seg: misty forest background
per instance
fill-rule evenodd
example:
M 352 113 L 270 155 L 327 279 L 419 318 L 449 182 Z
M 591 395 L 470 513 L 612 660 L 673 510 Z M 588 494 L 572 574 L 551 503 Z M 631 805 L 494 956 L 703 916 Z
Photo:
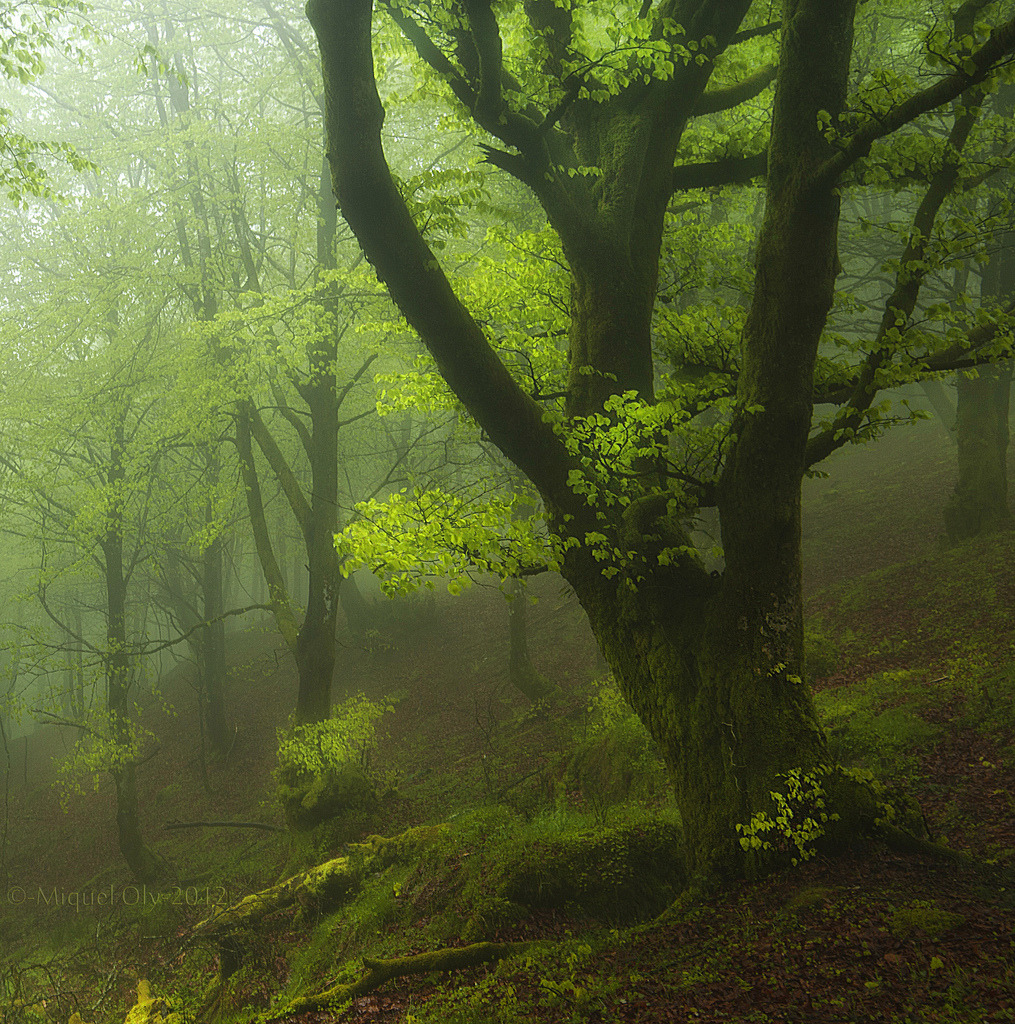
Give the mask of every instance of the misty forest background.
M 1013 1021 L 1014 588 L 1008 483 L 1015 289 L 1015 13 L 1010 2 L 431 0 L 404 2 L 239 0 L 232 4 L 0 2 L 0 768 L 2 772 L 0 1018 L 3 1024 L 220 1021 Z

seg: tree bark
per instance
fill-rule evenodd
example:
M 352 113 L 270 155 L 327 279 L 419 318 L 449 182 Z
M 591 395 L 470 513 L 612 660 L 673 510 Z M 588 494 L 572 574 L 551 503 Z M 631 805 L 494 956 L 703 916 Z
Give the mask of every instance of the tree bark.
M 944 519 L 948 540 L 955 543 L 1006 528 L 1012 523 L 1008 500 L 1007 461 L 1009 441 L 1009 416 L 1012 369 L 1008 366 L 983 366 L 971 375 L 960 374 L 956 380 L 958 396 L 956 426 L 958 481 L 944 511 Z
M 224 691 L 226 675 L 225 647 L 223 545 L 221 536 L 217 532 L 204 550 L 202 557 L 202 579 L 204 603 L 204 624 L 201 633 L 202 670 L 206 700 L 206 716 L 209 742 L 212 749 L 221 754 L 227 750 L 230 739 L 226 720 Z
M 553 691 L 553 687 L 546 678 L 539 673 L 532 662 L 527 640 L 527 599 L 525 595 L 524 586 L 518 579 L 510 581 L 508 585 L 509 663 L 509 677 L 513 685 L 527 698 L 532 702 L 536 702 L 548 696 Z

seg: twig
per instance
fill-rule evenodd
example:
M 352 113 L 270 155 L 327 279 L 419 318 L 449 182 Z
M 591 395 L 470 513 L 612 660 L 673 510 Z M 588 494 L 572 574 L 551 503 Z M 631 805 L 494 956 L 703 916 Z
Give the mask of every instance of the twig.
M 203 821 L 181 822 L 168 822 L 163 825 L 163 830 L 172 830 L 207 827 L 223 827 L 252 828 L 275 832 L 286 832 L 287 830 L 283 827 L 267 823 L 255 822 L 215 821 Z

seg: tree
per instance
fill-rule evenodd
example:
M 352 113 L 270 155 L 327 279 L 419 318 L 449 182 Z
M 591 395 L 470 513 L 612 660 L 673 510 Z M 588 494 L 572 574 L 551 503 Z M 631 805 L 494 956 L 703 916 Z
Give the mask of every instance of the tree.
M 120 851 L 136 879 L 152 882 L 166 867 L 146 845 L 140 828 L 137 777 L 144 736 L 137 722 L 136 705 L 142 675 L 139 613 L 132 603 L 141 566 L 153 558 L 152 538 L 163 509 L 153 501 L 153 476 L 166 439 L 155 411 L 169 376 L 155 342 L 166 313 L 165 297 L 137 285 L 147 278 L 147 267 L 129 274 L 122 259 L 124 232 L 136 242 L 135 224 L 120 205 L 120 224 L 99 226 L 85 242 L 75 236 L 70 216 L 26 228 L 37 264 L 22 263 L 22 301 L 5 327 L 4 415 L 8 430 L 0 460 L 8 475 L 4 528 L 33 542 L 39 559 L 34 587 L 39 605 L 69 645 L 64 651 L 85 647 L 100 669 L 105 686 L 104 711 L 72 722 L 85 732 L 76 749 L 77 766 L 110 775 L 116 789 L 116 824 Z M 102 636 L 90 643 L 52 596 L 84 592 L 93 583 Z M 54 237 L 103 250 L 106 260 L 92 259 L 85 274 L 81 250 L 45 246 Z
M 87 12 L 87 5 L 79 0 L 36 0 L 32 3 L 3 1 L 0 5 L 0 76 L 24 84 L 36 79 L 45 69 L 44 56 L 47 51 L 60 51 L 78 57 L 74 36 L 59 32 L 57 23 L 82 16 Z M 40 160 L 49 155 L 58 157 L 76 170 L 94 169 L 94 165 L 80 155 L 72 145 L 62 141 L 42 140 L 23 133 L 14 126 L 14 112 L 9 108 L 0 104 L 0 187 L 13 202 L 22 203 L 27 196 L 53 196 L 50 178 Z
M 1009 364 L 981 367 L 975 372 L 958 374 L 955 428 L 959 480 L 943 512 L 948 539 L 955 542 L 1007 527 L 1011 521 L 1008 499 L 1007 463 L 1009 443 L 1009 416 L 1012 370 Z M 1011 304 L 1015 296 L 1015 231 L 1009 218 L 1008 228 L 997 233 L 988 264 L 980 267 L 980 300 L 985 303 Z M 994 97 L 997 113 L 1010 122 L 1015 110 L 1015 85 L 1009 83 L 1000 87 Z M 1001 177 L 1001 188 L 1010 191 L 1013 178 L 1010 170 Z
M 551 0 L 518 3 L 378 4 L 482 133 L 486 160 L 523 182 L 538 199 L 560 243 L 571 281 L 564 409 L 545 408 L 525 391 L 458 296 L 415 223 L 389 171 L 380 135 L 385 113 L 373 71 L 373 0 L 310 0 L 307 11 L 321 47 L 330 162 L 339 206 L 392 298 L 433 356 L 444 379 L 492 441 L 536 485 L 544 504 L 556 565 L 574 588 L 624 693 L 661 747 L 672 775 L 684 827 L 688 871 L 700 877 L 753 871 L 763 844 L 752 825 L 771 821 L 791 780 L 811 779 L 795 807 L 840 817 L 835 831 L 844 839 L 873 825 L 869 792 L 834 773 L 803 675 L 799 484 L 806 470 L 876 422 L 875 398 L 914 309 L 930 225 L 957 175 L 956 155 L 973 124 L 960 109 L 913 228 L 877 336 L 844 377 L 845 399 L 831 419 L 811 434 L 816 360 L 836 288 L 839 193 L 845 178 L 879 143 L 915 119 L 963 95 L 972 121 L 989 78 L 1015 47 L 1015 20 L 962 25 L 994 4 L 965 3 L 955 33 L 936 33 L 926 48 L 947 64 L 937 81 L 921 91 L 897 81 L 878 98 L 848 102 L 856 0 L 784 0 L 768 151 L 733 158 L 717 145 L 706 164 L 679 160 L 689 123 L 758 95 L 772 81 L 772 70 L 743 76 L 737 51 L 771 31 L 748 0 L 667 0 L 599 7 Z M 765 216 L 757 242 L 754 291 L 736 356 L 736 398 L 714 474 L 689 475 L 667 457 L 704 396 L 675 388 L 657 401 L 652 340 L 661 243 L 674 189 L 747 178 L 767 168 Z M 685 524 L 695 507 L 718 507 L 726 565 L 714 578 L 693 551 Z M 996 322 L 968 340 L 984 343 L 997 335 Z M 876 17 L 876 3 L 867 3 L 862 17 Z

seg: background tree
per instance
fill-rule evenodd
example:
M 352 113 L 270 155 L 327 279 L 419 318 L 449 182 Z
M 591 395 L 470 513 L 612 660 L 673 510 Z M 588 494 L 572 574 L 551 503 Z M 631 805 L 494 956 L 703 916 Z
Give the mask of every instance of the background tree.
M 958 375 L 955 426 L 958 477 L 955 490 L 943 512 L 948 539 L 955 542 L 1003 528 L 1010 524 L 1007 465 L 1010 434 L 1009 425 L 1012 372 L 1010 361 Z M 1011 184 L 1015 178 L 1010 167 L 1013 149 L 1006 132 L 1001 131 L 992 143 L 996 155 L 1007 158 L 1008 168 L 997 175 L 996 192 L 985 201 L 1000 208 L 1002 221 L 989 249 L 989 261 L 979 268 L 979 299 L 982 304 L 1010 310 L 1015 302 L 1015 232 L 1010 207 Z M 1015 110 L 1015 85 L 1008 83 L 999 88 L 993 98 L 994 115 L 1010 126 Z

